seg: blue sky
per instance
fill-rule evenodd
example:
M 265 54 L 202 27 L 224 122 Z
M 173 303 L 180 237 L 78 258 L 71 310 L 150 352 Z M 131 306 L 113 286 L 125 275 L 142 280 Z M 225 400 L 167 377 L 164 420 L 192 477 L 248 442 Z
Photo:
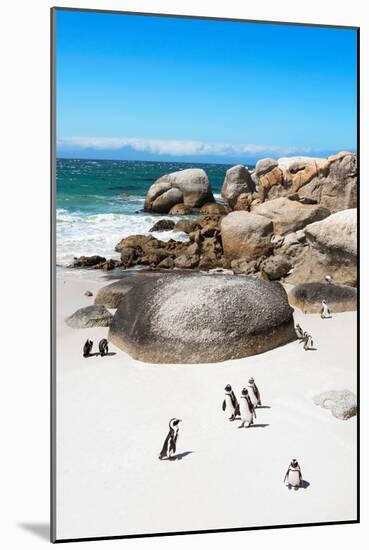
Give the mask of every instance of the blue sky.
M 356 30 L 154 17 L 58 10 L 56 25 L 57 87 L 57 154 L 64 157 L 231 162 L 248 162 L 267 156 L 277 157 L 295 154 L 328 154 L 343 149 L 356 150 Z

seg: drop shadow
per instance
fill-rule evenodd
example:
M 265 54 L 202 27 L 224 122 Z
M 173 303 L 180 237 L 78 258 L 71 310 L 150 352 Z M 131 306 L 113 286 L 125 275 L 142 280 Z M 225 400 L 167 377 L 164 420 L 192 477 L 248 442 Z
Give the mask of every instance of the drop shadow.
M 98 352 L 94 352 L 83 358 L 87 359 L 89 358 L 101 356 L 102 355 Z M 102 357 L 111 356 L 113 356 L 117 354 L 116 352 L 107 352 L 109 353 L 105 353 Z
M 252 424 L 252 425 L 247 427 L 240 425 L 239 424 L 238 429 L 242 429 L 255 428 L 264 428 L 269 426 L 271 424 Z
M 317 351 L 317 348 L 313 347 L 311 348 L 309 348 L 304 351 Z
M 185 457 L 193 453 L 195 451 L 184 451 L 186 452 L 179 453 L 168 458 L 168 460 L 173 461 L 181 460 Z
M 21 523 L 17 525 L 20 528 L 30 532 L 38 536 L 38 537 L 48 541 L 50 540 L 50 527 L 48 523 Z
M 260 405 L 262 406 L 258 406 L 257 405 L 256 410 L 266 409 L 270 409 L 271 407 L 272 406 Z

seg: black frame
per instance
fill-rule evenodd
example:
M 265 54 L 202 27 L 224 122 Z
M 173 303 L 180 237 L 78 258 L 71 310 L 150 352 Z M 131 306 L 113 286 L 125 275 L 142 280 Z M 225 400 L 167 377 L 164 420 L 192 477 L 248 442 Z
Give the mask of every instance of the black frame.
M 162 13 L 139 12 L 116 10 L 79 8 L 58 6 L 50 8 L 50 151 L 51 201 L 50 219 L 51 229 L 50 254 L 51 254 L 50 307 L 51 368 L 50 373 L 50 412 L 51 416 L 50 429 L 50 542 L 55 543 L 78 542 L 184 535 L 250 531 L 288 528 L 355 524 L 360 523 L 360 27 L 356 26 L 257 20 L 219 17 L 182 15 Z M 353 520 L 260 526 L 249 527 L 167 532 L 108 536 L 104 537 L 88 537 L 61 539 L 56 539 L 56 314 L 56 229 L 55 216 L 56 182 L 56 59 L 55 31 L 56 15 L 57 10 L 140 16 L 150 16 L 170 18 L 212 20 L 219 21 L 272 24 L 276 25 L 297 26 L 356 30 L 357 36 L 357 142 L 356 146 L 358 179 L 358 203 L 357 207 L 358 221 L 358 229 L 357 242 L 358 247 L 357 266 L 357 288 L 358 294 L 357 317 L 357 401 L 358 405 L 357 426 L 357 518 Z

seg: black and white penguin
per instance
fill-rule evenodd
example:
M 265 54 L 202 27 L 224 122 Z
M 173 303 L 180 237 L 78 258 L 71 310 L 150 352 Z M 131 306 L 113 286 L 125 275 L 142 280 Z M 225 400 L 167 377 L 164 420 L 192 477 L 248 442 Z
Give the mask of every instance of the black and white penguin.
M 176 418 L 172 418 L 169 423 L 169 431 L 163 445 L 162 449 L 160 453 L 159 458 L 161 460 L 165 458 L 171 458 L 176 451 L 176 446 L 178 437 L 179 429 L 179 424 L 181 420 Z
M 100 340 L 99 345 L 99 351 L 101 356 L 103 356 L 107 354 L 108 352 L 108 343 L 107 339 L 104 338 Z
M 287 471 L 285 476 L 284 481 L 290 490 L 293 486 L 296 491 L 302 484 L 302 475 L 300 466 L 297 461 L 296 459 L 293 459 L 290 464 Z
M 239 409 L 239 405 L 235 395 L 232 389 L 231 385 L 227 384 L 225 388 L 225 398 L 222 404 L 222 410 L 228 412 L 229 416 L 229 420 L 232 421 L 236 419 L 234 418 L 240 414 Z
M 321 306 L 321 312 L 320 310 L 321 318 L 323 319 L 330 318 L 331 314 L 331 313 L 326 301 L 324 300 L 323 299 Z
M 244 427 L 247 428 L 253 424 L 253 420 L 256 415 L 254 407 L 248 394 L 248 390 L 245 388 L 243 388 L 240 398 L 240 414 L 242 422 L 240 427 Z
M 310 334 L 305 331 L 304 334 L 302 341 L 303 341 L 304 345 L 304 350 L 307 351 L 313 348 L 314 345 L 313 340 Z
M 295 328 L 296 333 L 297 337 L 301 340 L 304 336 L 304 333 L 300 325 L 298 323 Z
M 255 383 L 254 379 L 250 378 L 248 382 L 248 386 L 247 387 L 249 395 L 252 405 L 253 405 L 255 409 L 257 406 L 261 406 L 261 399 L 260 392 L 258 388 Z
M 88 338 L 84 345 L 83 350 L 83 357 L 87 358 L 88 357 L 92 354 L 91 353 L 93 346 L 93 341 L 89 339 Z
M 325 281 L 329 284 L 332 284 L 333 282 L 333 280 L 331 276 L 330 275 L 326 275 L 325 277 Z

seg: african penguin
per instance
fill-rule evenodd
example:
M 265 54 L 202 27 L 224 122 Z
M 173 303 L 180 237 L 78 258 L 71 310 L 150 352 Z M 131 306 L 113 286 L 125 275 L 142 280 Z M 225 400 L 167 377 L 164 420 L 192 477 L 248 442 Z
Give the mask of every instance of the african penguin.
M 256 415 L 254 407 L 248 394 L 248 390 L 245 388 L 243 388 L 240 398 L 240 414 L 242 422 L 240 427 L 244 427 L 247 428 L 253 424 L 253 419 Z
M 296 334 L 299 339 L 302 339 L 304 335 L 304 333 L 300 325 L 298 323 L 295 328 Z
M 250 378 L 248 382 L 248 387 L 247 385 L 249 395 L 252 405 L 253 405 L 255 409 L 257 406 L 261 406 L 261 398 L 259 389 L 258 389 L 253 378 Z
M 328 306 L 326 301 L 324 300 L 323 300 L 321 305 L 322 305 L 320 313 L 322 319 L 330 318 L 330 310 Z
M 228 412 L 230 421 L 234 421 L 235 417 L 239 415 L 239 405 L 235 395 L 232 389 L 231 385 L 227 384 L 225 388 L 225 397 L 222 404 L 222 410 Z
M 313 340 L 310 334 L 305 331 L 304 334 L 303 340 L 302 340 L 304 343 L 304 350 L 306 351 L 312 349 L 314 345 Z
M 302 482 L 302 477 L 300 465 L 298 463 L 296 459 L 293 459 L 290 464 L 286 473 L 284 480 L 284 481 L 290 490 L 292 486 L 296 490 L 301 486 Z
M 325 277 L 325 281 L 329 284 L 332 284 L 333 282 L 333 280 L 331 276 L 330 275 L 326 275 Z
M 100 340 L 99 345 L 99 351 L 101 356 L 103 356 L 107 354 L 108 352 L 108 343 L 107 339 L 104 338 Z
M 162 449 L 160 453 L 159 458 L 161 460 L 165 458 L 171 458 L 176 451 L 176 445 L 178 437 L 179 429 L 179 424 L 181 420 L 176 418 L 172 418 L 169 423 L 169 431 L 163 445 Z
M 83 350 L 83 357 L 87 358 L 88 357 L 92 354 L 91 353 L 93 346 L 93 341 L 92 341 L 89 339 L 88 338 L 84 345 Z

